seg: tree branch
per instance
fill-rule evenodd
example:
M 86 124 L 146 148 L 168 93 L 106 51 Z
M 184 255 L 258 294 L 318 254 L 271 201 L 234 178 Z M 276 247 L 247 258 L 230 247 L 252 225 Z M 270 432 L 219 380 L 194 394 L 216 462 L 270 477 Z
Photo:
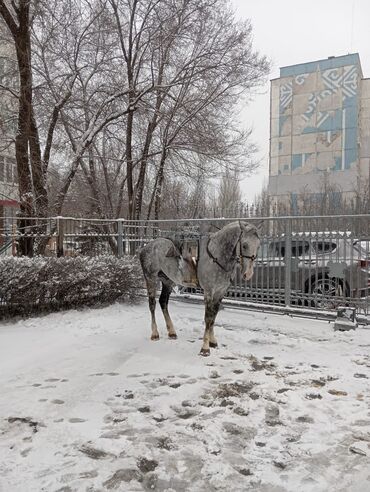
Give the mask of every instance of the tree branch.
M 15 41 L 18 33 L 18 28 L 17 24 L 12 15 L 10 11 L 3 0 L 0 0 L 0 14 L 3 18 L 12 35 Z M 20 11 L 16 10 L 16 14 Z

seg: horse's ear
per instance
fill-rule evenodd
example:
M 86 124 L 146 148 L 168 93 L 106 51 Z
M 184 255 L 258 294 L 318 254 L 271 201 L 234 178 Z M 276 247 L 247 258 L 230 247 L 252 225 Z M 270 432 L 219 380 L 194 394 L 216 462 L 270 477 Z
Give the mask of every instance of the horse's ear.
M 256 226 L 254 224 L 240 221 L 240 226 L 243 233 L 247 233 L 253 230 Z
M 265 221 L 264 220 L 260 220 L 256 222 L 253 222 L 253 225 L 256 227 L 258 231 L 261 231 L 263 227 Z
M 226 269 L 228 264 L 234 255 L 236 246 L 238 241 L 240 237 L 240 228 L 238 224 L 232 223 L 224 227 L 219 231 L 215 233 L 211 234 L 210 239 L 208 243 L 208 250 L 212 257 Z
M 241 230 L 242 228 L 243 233 L 247 233 L 251 231 L 255 231 L 256 228 L 259 234 L 260 230 L 261 231 L 264 221 L 262 220 L 258 221 L 254 221 L 249 223 L 245 222 L 240 222 Z
M 170 257 L 179 258 L 181 257 L 181 255 L 178 249 L 177 249 L 175 245 L 172 245 L 168 251 L 166 255 L 166 257 Z

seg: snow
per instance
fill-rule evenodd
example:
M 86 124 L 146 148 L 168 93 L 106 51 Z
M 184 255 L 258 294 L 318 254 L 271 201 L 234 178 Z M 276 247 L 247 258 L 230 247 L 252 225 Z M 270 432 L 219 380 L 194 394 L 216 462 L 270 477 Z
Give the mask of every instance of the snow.
M 201 345 L 203 306 L 172 300 L 170 309 L 179 337 L 177 341 L 167 340 L 161 315 L 157 307 L 157 317 L 163 338 L 157 342 L 150 342 L 150 315 L 145 301 L 135 305 L 118 304 L 106 308 L 64 312 L 2 324 L 0 328 L 1 393 L 0 412 L 0 492 L 138 491 L 142 490 L 177 491 L 323 491 L 364 492 L 369 490 L 370 468 L 370 330 L 361 328 L 348 332 L 334 332 L 333 325 L 327 322 L 225 308 L 218 315 L 216 330 L 220 347 L 208 359 L 197 356 Z

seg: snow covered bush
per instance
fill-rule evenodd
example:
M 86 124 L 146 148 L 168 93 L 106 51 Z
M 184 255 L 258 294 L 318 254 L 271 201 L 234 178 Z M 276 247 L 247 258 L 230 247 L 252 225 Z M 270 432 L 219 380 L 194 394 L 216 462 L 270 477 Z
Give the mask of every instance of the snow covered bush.
M 31 258 L 25 257 L 18 258 L 6 257 L 0 259 L 0 301 L 6 312 L 11 313 L 22 313 L 40 309 L 49 310 L 61 307 L 75 307 L 99 303 L 107 303 L 125 299 L 134 299 L 143 285 L 141 270 L 138 262 L 135 258 L 127 257 L 119 259 L 113 256 L 102 256 L 94 258 L 80 257 L 46 258 L 42 257 Z

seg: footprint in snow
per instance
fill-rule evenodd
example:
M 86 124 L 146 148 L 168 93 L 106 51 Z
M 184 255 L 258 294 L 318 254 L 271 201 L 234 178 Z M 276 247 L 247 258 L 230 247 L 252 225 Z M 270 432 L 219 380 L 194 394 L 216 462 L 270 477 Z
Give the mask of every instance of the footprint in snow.
M 126 421 L 127 419 L 128 418 L 124 415 L 116 414 L 106 414 L 103 419 L 106 424 L 112 424 L 105 427 L 109 429 L 113 428 L 113 426 L 121 423 Z
M 169 387 L 176 389 L 180 387 L 181 385 L 182 384 L 175 382 L 177 383 L 173 383 L 169 384 Z
M 176 413 L 177 417 L 185 420 L 193 417 L 199 414 L 199 411 L 192 407 L 183 407 L 171 406 L 172 410 Z
M 28 448 L 23 449 L 20 453 L 22 457 L 27 457 L 30 452 L 32 449 L 32 447 L 28 447 Z
M 113 454 L 94 447 L 88 444 L 87 444 L 80 446 L 79 451 L 87 456 L 92 459 L 97 460 L 107 459 L 115 457 L 115 455 Z
M 142 406 L 137 408 L 138 412 L 143 413 L 150 413 L 151 410 L 149 406 Z
M 119 393 L 114 396 L 117 398 L 123 398 L 127 400 L 130 400 L 135 398 L 135 396 L 133 392 L 129 390 L 125 390 L 124 393 Z
M 150 460 L 144 457 L 140 457 L 137 461 L 137 465 L 139 469 L 142 473 L 147 473 L 155 470 L 158 466 L 158 462 L 155 460 Z
M 127 435 L 127 431 L 125 430 L 110 430 L 106 432 L 100 435 L 101 440 L 102 439 L 120 439 L 122 436 Z
M 106 490 L 116 489 L 120 488 L 122 482 L 127 483 L 131 482 L 133 480 L 142 481 L 142 475 L 139 470 L 135 469 L 119 469 L 107 480 L 103 484 Z
M 32 429 L 32 433 L 37 433 L 39 429 L 39 427 L 45 427 L 45 425 L 33 420 L 29 417 L 8 417 L 8 419 L 7 420 L 9 424 L 15 424 L 19 426 L 25 425 L 30 428 Z

